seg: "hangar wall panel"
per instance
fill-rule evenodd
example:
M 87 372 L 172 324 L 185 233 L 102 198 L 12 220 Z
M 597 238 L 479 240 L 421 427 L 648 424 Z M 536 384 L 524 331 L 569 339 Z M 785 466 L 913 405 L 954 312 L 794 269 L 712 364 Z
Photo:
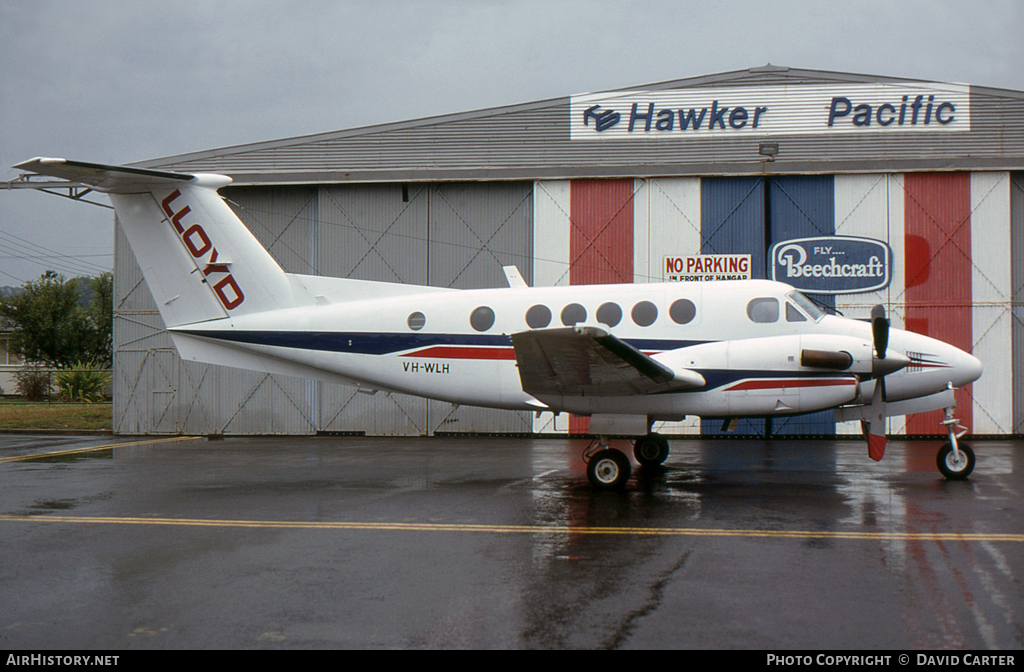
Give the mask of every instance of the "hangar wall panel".
M 569 286 L 571 222 L 571 182 L 567 180 L 535 181 L 533 192 L 533 210 L 534 214 L 533 231 L 533 270 L 534 286 Z M 555 416 L 549 412 L 533 417 L 532 427 L 535 433 L 567 433 L 569 420 L 566 415 Z
M 684 256 L 698 254 L 700 250 L 701 179 L 697 178 L 654 178 L 636 181 L 634 200 L 634 283 L 661 282 L 664 277 L 664 257 L 669 256 Z M 700 420 L 694 416 L 679 422 L 656 422 L 651 430 L 668 435 L 696 435 L 700 433 Z
M 570 256 L 569 279 L 571 285 L 631 283 L 633 278 L 634 195 L 637 183 L 633 180 L 576 180 L 571 183 L 570 206 Z M 587 433 L 589 425 L 589 417 L 570 416 L 569 433 Z
M 430 188 L 426 185 L 410 185 L 403 190 L 402 185 L 347 185 L 320 187 L 318 200 L 319 228 L 317 235 L 318 262 L 316 273 L 327 276 L 412 284 L 427 284 L 427 207 Z
M 345 185 L 320 187 L 318 196 L 317 273 L 326 276 L 427 285 L 427 219 L 430 185 Z M 362 394 L 353 386 L 324 382 L 317 384 L 316 426 L 318 431 L 374 435 L 419 436 L 427 433 L 427 401 L 411 395 Z
M 571 226 L 570 207 L 571 182 L 566 180 L 535 181 L 533 193 L 534 197 L 533 208 L 534 212 L 533 237 L 535 243 L 533 252 L 534 286 L 567 286 L 569 281 L 570 235 Z
M 268 250 L 286 272 L 305 274 L 316 273 L 316 238 L 314 234 L 318 215 L 318 190 L 314 188 L 282 187 L 271 189 L 248 187 L 233 187 L 222 190 L 222 194 L 233 204 L 239 217 Z
M 751 278 L 765 278 L 765 181 L 761 178 L 742 177 L 738 178 L 704 178 L 701 183 L 701 254 L 751 254 Z M 741 419 L 736 425 L 735 433 L 763 435 L 765 430 L 764 420 Z M 701 433 L 707 435 L 721 435 L 722 420 L 701 420 Z
M 905 223 L 906 325 L 908 330 L 937 338 L 969 352 L 973 344 L 972 321 L 971 177 L 969 173 L 915 173 L 904 175 L 905 209 Z M 909 434 L 934 433 L 943 416 L 941 411 L 911 415 L 906 429 Z M 971 385 L 956 392 L 958 413 L 963 425 L 973 426 L 973 406 Z
M 781 241 L 798 238 L 835 235 L 834 177 L 830 175 L 817 176 L 773 176 L 767 180 L 768 237 L 766 247 Z M 835 433 L 834 413 L 830 410 L 799 416 L 774 418 L 771 423 L 771 431 L 775 434 L 790 435 L 821 434 L 826 435 Z M 816 301 L 830 308 L 835 308 L 835 297 L 830 295 L 811 295 Z
M 531 283 L 533 274 L 533 184 L 528 182 L 499 182 L 495 183 L 449 183 L 430 187 L 428 211 L 428 285 L 462 289 L 494 288 L 508 286 L 502 266 L 516 265 L 527 283 Z M 454 405 L 438 401 L 428 401 L 427 428 L 429 433 L 530 433 L 533 427 L 533 413 Z
M 502 266 L 515 264 L 528 284 L 533 280 L 533 190 L 531 182 L 497 183 L 456 183 L 437 185 L 431 189 L 429 205 L 429 230 L 428 285 L 464 289 L 489 288 L 507 286 Z
M 700 178 L 653 178 L 646 180 L 636 180 L 634 201 L 634 262 L 634 283 L 661 282 L 664 277 L 664 257 L 694 255 L 700 252 Z
M 1011 364 L 1013 379 L 1017 383 L 1012 390 L 1013 408 L 1013 434 L 1024 434 L 1024 375 L 1024 173 L 1014 172 L 1011 176 L 1011 279 L 1012 360 Z
M 1012 353 L 1012 312 L 1010 204 L 1010 175 L 1006 172 L 971 173 L 971 283 L 972 353 L 987 365 L 981 378 L 972 384 L 973 408 L 973 425 L 969 425 L 971 432 L 978 434 L 1006 434 L 1011 432 L 1013 423 L 1012 396 L 1006 390 L 1013 390 L 1013 366 L 1007 366 L 1007 353 Z
M 628 283 L 633 281 L 633 220 L 635 181 L 631 180 L 577 180 L 572 182 L 571 194 L 570 265 L 570 284 L 577 285 Z
M 836 296 L 836 308 L 845 316 L 858 319 L 868 319 L 873 305 L 883 305 L 892 327 L 902 329 L 904 325 L 903 224 L 904 200 L 902 175 L 881 174 L 835 175 L 835 235 L 869 238 L 886 242 L 893 252 L 892 277 L 889 286 L 879 291 Z M 894 416 L 887 420 L 887 434 L 905 433 L 906 416 Z M 836 434 L 861 435 L 862 431 L 859 421 L 837 423 Z

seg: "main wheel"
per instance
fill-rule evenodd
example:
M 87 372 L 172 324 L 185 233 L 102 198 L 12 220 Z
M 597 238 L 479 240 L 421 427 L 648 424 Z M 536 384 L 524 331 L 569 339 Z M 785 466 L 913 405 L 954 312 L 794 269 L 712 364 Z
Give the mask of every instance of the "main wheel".
M 667 440 L 663 437 L 653 433 L 637 439 L 634 444 L 634 456 L 641 466 L 654 466 L 661 465 L 667 458 L 669 454 L 669 445 Z
M 964 480 L 971 474 L 975 466 L 975 455 L 973 449 L 966 443 L 957 443 L 961 458 L 957 460 L 951 443 L 947 441 L 937 453 L 937 465 L 939 470 L 947 480 Z
M 603 490 L 622 489 L 631 475 L 631 464 L 627 456 L 617 449 L 604 449 L 593 455 L 587 465 L 588 478 L 594 487 Z

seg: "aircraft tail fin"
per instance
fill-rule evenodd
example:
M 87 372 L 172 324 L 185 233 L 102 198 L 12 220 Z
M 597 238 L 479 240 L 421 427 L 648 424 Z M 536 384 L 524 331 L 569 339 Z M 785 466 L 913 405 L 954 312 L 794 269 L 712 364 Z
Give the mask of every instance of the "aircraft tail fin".
M 217 189 L 230 183 L 231 179 L 223 175 L 177 173 L 37 157 L 14 167 L 85 184 L 108 194 L 166 325 L 172 327 L 215 319 L 291 307 L 297 305 L 292 286 L 283 270 L 217 193 Z

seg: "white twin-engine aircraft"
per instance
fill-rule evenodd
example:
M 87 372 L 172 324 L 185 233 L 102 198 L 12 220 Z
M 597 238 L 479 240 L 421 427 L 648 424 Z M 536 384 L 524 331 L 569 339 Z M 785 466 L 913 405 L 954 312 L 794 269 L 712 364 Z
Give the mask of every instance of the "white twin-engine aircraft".
M 891 328 L 879 305 L 868 322 L 824 314 L 813 302 L 788 285 L 767 280 L 529 288 L 514 267 L 506 267 L 509 288 L 458 290 L 285 273 L 216 192 L 232 179 L 214 174 L 185 174 L 38 157 L 16 168 L 65 179 L 108 193 L 174 343 L 183 359 L 356 385 L 364 390 L 402 392 L 458 404 L 590 416 L 589 432 L 599 437 L 586 452 L 589 479 L 597 488 L 622 488 L 632 472 L 629 457 L 608 445 L 607 436 L 634 436 L 634 456 L 641 465 L 660 465 L 668 455 L 668 441 L 650 431 L 654 420 L 681 420 L 688 415 L 725 419 L 799 414 L 835 408 L 837 420 L 862 420 L 871 458 L 880 460 L 885 450 L 885 417 L 945 409 L 949 442 L 938 452 L 938 468 L 949 479 L 967 478 L 975 464 L 973 450 L 959 439 L 953 390 L 979 378 L 983 368 L 976 357 L 938 340 Z

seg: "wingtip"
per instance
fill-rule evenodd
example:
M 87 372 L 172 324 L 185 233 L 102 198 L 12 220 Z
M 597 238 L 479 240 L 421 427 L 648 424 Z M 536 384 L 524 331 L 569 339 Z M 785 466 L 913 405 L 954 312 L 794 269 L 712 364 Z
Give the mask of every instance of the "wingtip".
M 62 158 L 46 157 L 36 157 L 12 166 L 17 169 L 30 170 L 36 165 L 49 166 L 66 163 L 66 159 Z

